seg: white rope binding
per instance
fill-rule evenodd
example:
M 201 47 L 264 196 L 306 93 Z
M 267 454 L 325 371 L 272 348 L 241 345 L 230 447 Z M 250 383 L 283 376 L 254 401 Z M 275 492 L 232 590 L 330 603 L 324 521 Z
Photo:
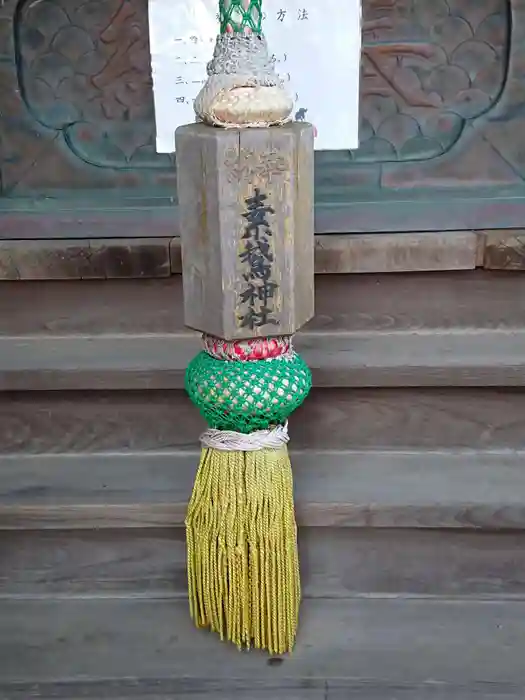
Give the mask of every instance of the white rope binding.
M 233 431 L 223 431 L 215 429 L 207 429 L 200 437 L 200 441 L 205 448 L 210 448 L 222 451 L 255 451 L 265 449 L 278 449 L 287 444 L 289 440 L 288 429 L 288 422 L 271 430 L 261 430 L 246 434 Z

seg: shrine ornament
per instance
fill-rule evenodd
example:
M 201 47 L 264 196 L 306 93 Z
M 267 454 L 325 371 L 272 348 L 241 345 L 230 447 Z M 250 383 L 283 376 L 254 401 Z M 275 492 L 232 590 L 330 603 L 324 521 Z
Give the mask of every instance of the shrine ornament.
M 258 647 L 276 655 L 292 651 L 296 638 L 301 594 L 292 472 L 288 451 L 288 418 L 306 399 L 312 383 L 310 370 L 294 348 L 293 335 L 314 314 L 313 126 L 289 120 L 293 104 L 270 58 L 262 29 L 261 0 L 220 0 L 220 28 L 206 83 L 195 100 L 196 122 L 176 130 L 177 174 L 186 326 L 201 332 L 202 349 L 186 368 L 185 385 L 188 394 L 210 427 L 201 435 L 201 457 L 186 517 L 187 561 L 190 614 L 197 626 L 209 628 L 241 648 Z

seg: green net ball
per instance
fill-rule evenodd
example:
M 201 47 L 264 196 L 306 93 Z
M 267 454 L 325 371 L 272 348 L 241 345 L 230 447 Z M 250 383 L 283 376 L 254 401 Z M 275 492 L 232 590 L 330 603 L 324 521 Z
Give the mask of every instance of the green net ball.
M 239 33 L 243 33 L 245 29 L 251 30 L 256 34 L 261 34 L 262 11 L 261 10 L 261 0 L 219 0 L 220 28 L 221 34 L 226 34 L 232 32 Z
M 185 386 L 190 398 L 211 427 L 221 430 L 231 430 L 243 433 L 248 433 L 284 423 L 289 416 L 305 399 L 311 387 L 311 374 L 308 367 L 297 353 L 293 353 L 289 358 L 279 358 L 244 362 L 219 360 L 212 357 L 205 352 L 200 352 L 190 363 L 185 374 Z

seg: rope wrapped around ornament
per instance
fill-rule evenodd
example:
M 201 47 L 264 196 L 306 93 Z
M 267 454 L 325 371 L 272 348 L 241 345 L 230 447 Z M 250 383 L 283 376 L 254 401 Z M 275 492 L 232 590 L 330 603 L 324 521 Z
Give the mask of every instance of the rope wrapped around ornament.
M 221 33 L 217 38 L 213 58 L 207 65 L 208 79 L 193 103 L 197 120 L 222 128 L 261 127 L 282 124 L 288 121 L 293 108 L 293 101 L 275 70 L 275 61 L 270 57 L 266 41 L 261 29 L 262 13 L 260 0 L 219 0 L 219 10 Z
M 293 498 L 293 478 L 287 447 L 288 438 L 287 421 L 289 416 L 305 399 L 311 387 L 311 372 L 301 357 L 292 350 L 290 338 L 277 338 L 275 346 L 282 348 L 282 354 L 264 359 L 219 359 L 202 350 L 187 367 L 185 382 L 186 390 L 210 427 L 201 437 L 203 451 L 186 519 L 190 612 L 197 626 L 210 628 L 239 647 L 264 648 L 274 655 L 291 651 L 295 641 L 301 595 L 296 526 Z M 269 339 L 257 339 L 265 347 L 273 347 Z
M 291 336 L 287 336 L 268 338 L 255 338 L 246 340 L 228 341 L 207 334 L 203 334 L 202 339 L 203 348 L 208 354 L 217 359 L 246 361 L 253 360 L 271 359 L 284 355 L 288 355 L 293 351 L 292 340 Z
M 200 440 L 204 447 L 211 448 L 223 451 L 252 451 L 266 449 L 277 449 L 289 442 L 288 429 L 288 424 L 287 422 L 282 426 L 277 426 L 271 429 L 255 431 L 252 433 L 246 434 L 233 431 L 223 431 L 210 428 L 201 435 Z

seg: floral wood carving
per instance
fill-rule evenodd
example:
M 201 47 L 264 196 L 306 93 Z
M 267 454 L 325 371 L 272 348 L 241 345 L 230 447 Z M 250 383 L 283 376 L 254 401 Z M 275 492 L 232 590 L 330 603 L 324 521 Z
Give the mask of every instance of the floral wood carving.
M 501 91 L 507 70 L 508 22 L 508 6 L 506 0 L 370 0 L 364 4 L 361 121 L 361 148 L 353 154 L 356 161 L 424 160 L 445 153 L 458 140 L 467 121 L 480 116 L 495 104 Z
M 357 151 L 317 153 L 316 201 L 332 201 L 335 194 L 345 200 L 352 192 L 365 191 L 369 202 L 404 187 L 428 189 L 522 184 L 525 173 L 525 149 L 517 142 L 516 133 L 522 134 L 525 121 L 525 0 L 364 0 L 361 120 L 361 146 Z M 3 195 L 46 190 L 112 187 L 136 192 L 157 190 L 159 184 L 174 192 L 174 173 L 171 157 L 155 153 L 154 114 L 149 62 L 146 0 L 4 0 L 0 6 L 0 85 L 3 95 L 3 109 L 0 115 L 1 181 Z
M 70 148 L 80 159 L 99 165 L 113 167 L 170 167 L 170 158 L 156 155 L 153 97 L 151 84 L 146 2 L 119 0 L 42 0 L 38 2 L 23 2 L 16 27 L 19 82 L 28 108 L 36 120 L 45 127 L 62 131 Z
M 482 114 L 496 101 L 505 76 L 508 23 L 507 0 L 370 0 L 364 4 L 361 127 L 361 148 L 352 155 L 355 161 L 375 162 L 432 158 L 446 151 L 458 140 L 466 121 Z M 69 146 L 81 158 L 100 165 L 135 167 L 169 165 L 169 160 L 155 155 L 153 102 L 150 76 L 146 2 L 137 0 L 43 0 L 22 3 L 18 27 L 19 78 L 29 110 L 42 125 L 65 132 Z

